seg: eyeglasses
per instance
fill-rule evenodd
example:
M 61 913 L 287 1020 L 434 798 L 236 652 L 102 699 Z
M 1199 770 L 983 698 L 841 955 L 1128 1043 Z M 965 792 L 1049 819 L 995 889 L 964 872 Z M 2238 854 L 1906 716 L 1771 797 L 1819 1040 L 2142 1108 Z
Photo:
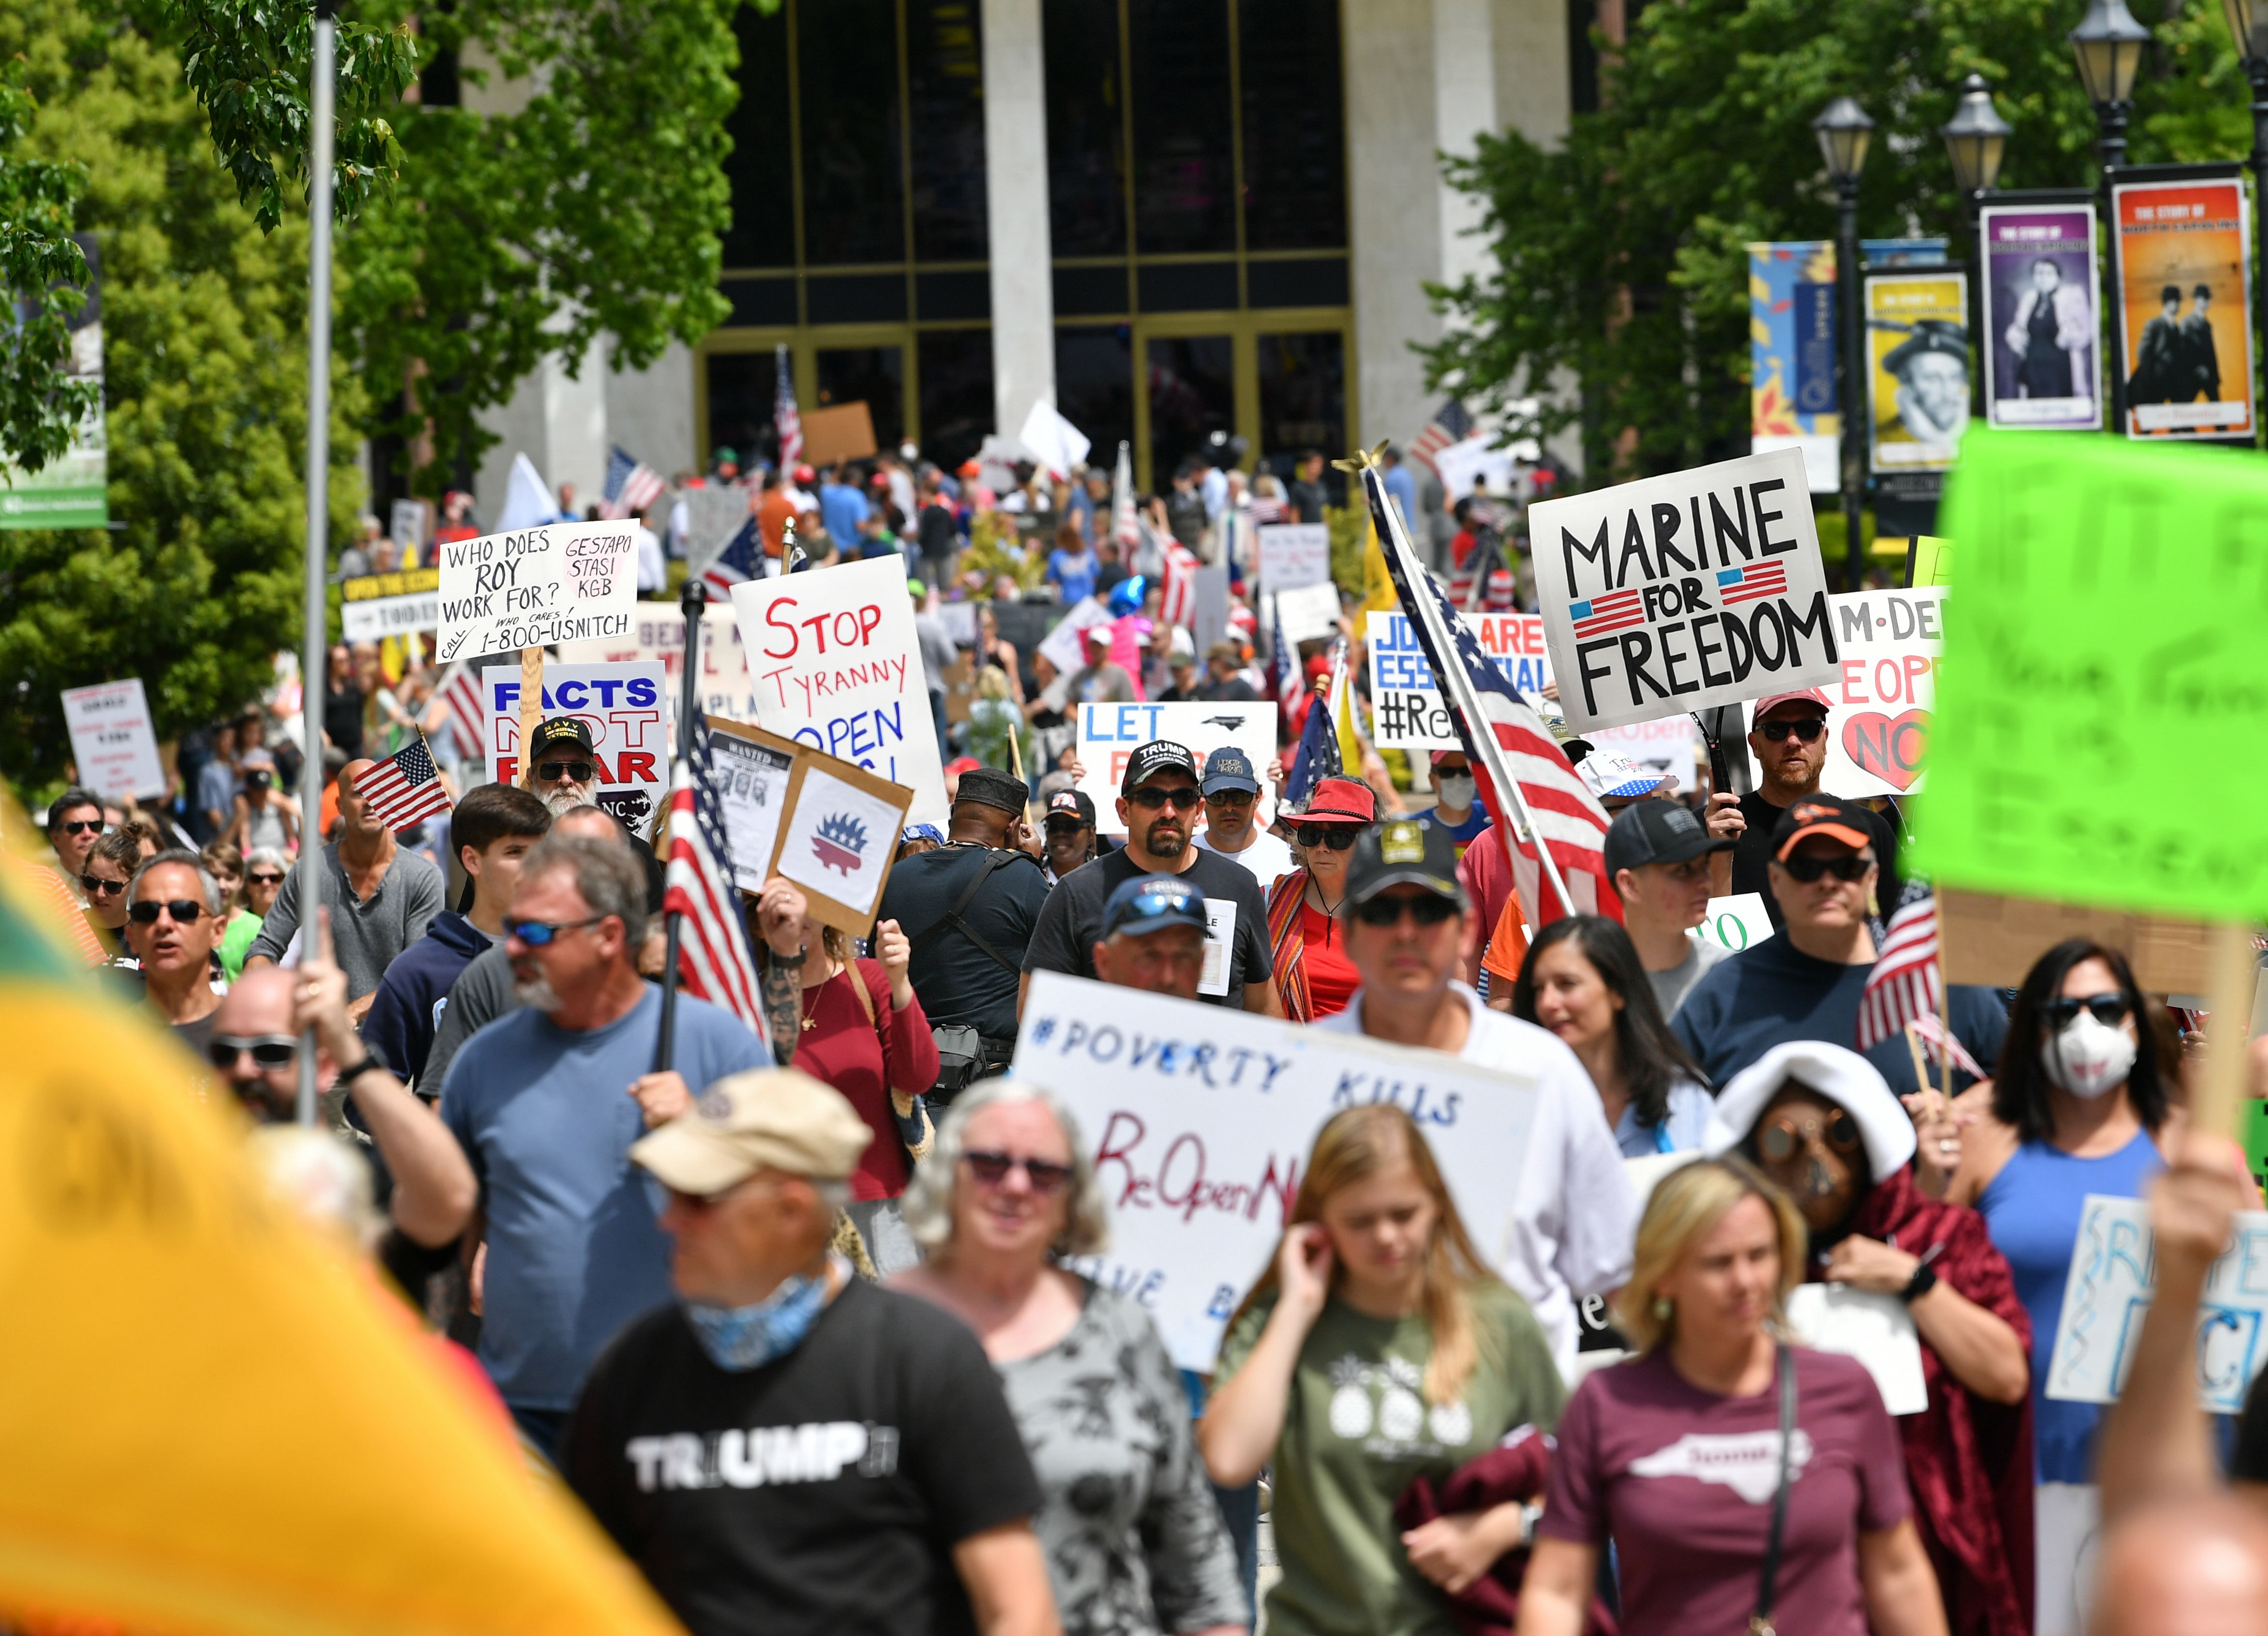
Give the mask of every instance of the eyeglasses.
M 507 935 L 531 947 L 541 947 L 551 944 L 563 932 L 595 925 L 608 917 L 600 915 L 565 923 L 549 923 L 535 920 L 504 917 L 503 927 Z
M 265 1072 L 288 1067 L 295 1059 L 299 1041 L 291 1035 L 273 1035 L 255 1036 L 228 1036 L 215 1035 L 208 1043 L 208 1057 L 215 1067 L 225 1072 L 235 1069 L 243 1053 L 249 1052 L 256 1067 Z
M 1157 811 L 1170 804 L 1179 811 L 1191 811 L 1200 800 L 1198 790 L 1193 786 L 1181 786 L 1170 789 L 1162 789 L 1152 786 L 1141 786 L 1129 792 L 1127 798 L 1134 806 L 1145 811 Z
M 204 905 L 195 900 L 171 900 L 164 902 L 150 901 L 137 902 L 130 906 L 128 916 L 136 923 L 147 925 L 155 923 L 162 911 L 169 913 L 174 923 L 185 925 L 194 924 L 206 913 Z
M 1792 1115 L 1772 1120 L 1758 1130 L 1757 1152 L 1767 1161 L 1779 1163 L 1793 1158 L 1803 1142 L 1822 1133 L 1822 1122 L 1816 1119 L 1799 1119 Z M 1858 1151 L 1862 1139 L 1857 1124 L 1848 1113 L 1837 1108 L 1824 1121 L 1824 1139 L 1830 1151 L 1846 1156 Z
M 2102 992 L 2085 997 L 2061 997 L 2044 1002 L 2041 1008 L 2042 1014 L 2053 1028 L 2059 1030 L 2074 1021 L 2082 1009 L 2091 1013 L 2097 1021 L 2107 1027 L 2117 1027 L 2129 1016 L 2131 1007 L 2126 996 L 2117 992 Z
M 66 821 L 56 826 L 62 832 L 74 836 L 91 833 L 101 833 L 107 827 L 101 819 L 88 821 Z
M 1824 874 L 1831 873 L 1837 880 L 1845 882 L 1859 882 L 1874 866 L 1874 859 L 1863 854 L 1844 854 L 1833 856 L 1793 856 L 1782 861 L 1782 866 L 1794 881 L 1805 884 L 1815 883 Z
M 247 878 L 248 883 L 253 884 L 280 887 L 285 878 L 283 874 L 261 872 L 255 872 L 249 874 Z
M 1304 848 L 1327 847 L 1335 851 L 1349 851 L 1355 844 L 1362 826 L 1351 825 L 1308 825 L 1297 826 L 1293 832 L 1298 844 Z
M 83 872 L 78 877 L 82 887 L 91 895 L 116 896 L 128 889 L 128 882 L 107 881 Z
M 1208 802 L 1233 807 L 1245 807 L 1252 805 L 1256 799 L 1256 792 L 1233 789 L 1224 789 L 1216 792 L 1208 793 L 1204 798 Z
M 537 777 L 547 782 L 571 781 L 578 784 L 590 782 L 594 770 L 593 764 L 587 761 L 549 761 L 538 763 Z
M 1384 930 L 1396 925 L 1406 910 L 1420 928 L 1436 927 L 1455 917 L 1460 909 L 1454 900 L 1430 891 L 1413 895 L 1377 895 L 1355 906 L 1354 917 L 1366 925 Z
M 1759 724 L 1757 729 L 1769 742 L 1782 743 L 1792 733 L 1803 742 L 1809 743 L 1821 738 L 1826 729 L 1824 717 L 1807 717 L 1793 720 L 1779 720 Z
M 1022 1168 L 1034 1192 L 1047 1195 L 1057 1194 L 1069 1185 L 1074 1173 L 1070 1166 L 1038 1160 L 1020 1157 L 1003 1153 L 970 1151 L 961 1155 L 977 1182 L 985 1186 L 1000 1186 L 1012 1169 Z

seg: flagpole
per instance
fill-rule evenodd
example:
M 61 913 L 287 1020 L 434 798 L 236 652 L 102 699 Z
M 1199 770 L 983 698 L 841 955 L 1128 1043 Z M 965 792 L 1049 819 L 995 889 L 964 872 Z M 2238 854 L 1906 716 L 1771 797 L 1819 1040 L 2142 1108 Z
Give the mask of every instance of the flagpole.
M 324 756 L 322 727 L 327 682 L 328 491 L 333 185 L 335 26 L 333 0 L 315 0 L 311 94 L 309 358 L 306 483 L 306 518 L 303 622 L 303 766 L 300 784 L 303 835 L 298 887 L 300 951 L 303 962 L 315 957 L 318 949 L 325 862 L 320 831 Z M 296 1122 L 312 1127 L 318 1116 L 317 1041 L 312 1027 L 300 1036 Z
M 679 711 L 680 727 L 672 770 L 672 786 L 674 790 L 677 769 L 689 763 L 695 733 L 700 729 L 700 645 L 707 595 L 702 578 L 688 576 L 680 599 L 686 626 Z M 661 1007 L 653 1072 L 664 1072 L 671 1070 L 674 1014 L 678 991 L 682 913 L 666 909 L 666 949 L 661 984 Z
M 1540 867 L 1565 914 L 1576 911 L 1550 847 L 1528 806 L 1518 782 L 1504 762 L 1502 748 L 1491 732 L 1481 731 L 1485 720 L 1469 680 L 1454 663 L 1438 666 L 1435 678 L 1460 720 L 1469 755 L 1478 755 L 1492 783 L 1508 802 L 1535 847 Z M 1411 588 L 1405 615 L 1425 625 L 1437 640 L 1436 651 L 1447 657 L 1455 652 L 1453 633 L 1436 628 L 1440 615 L 1431 598 L 1416 593 L 1429 579 L 1407 536 L 1399 512 L 1385 491 L 1378 468 L 1364 460 L 1360 475 L 1374 523 Z M 1512 837 L 1502 838 L 1509 855 Z

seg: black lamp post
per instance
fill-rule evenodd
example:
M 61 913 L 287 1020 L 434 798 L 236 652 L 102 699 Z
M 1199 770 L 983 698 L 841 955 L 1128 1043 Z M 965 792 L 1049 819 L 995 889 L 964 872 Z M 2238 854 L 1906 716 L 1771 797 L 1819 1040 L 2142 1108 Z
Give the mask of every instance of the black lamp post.
M 1970 274 L 1970 327 L 1973 335 L 1983 313 L 1982 284 L 1985 251 L 1979 229 L 1979 211 L 1984 195 L 1994 188 L 2013 127 L 1997 113 L 1985 79 L 1973 72 L 1965 78 L 1955 114 L 1940 130 L 1959 190 L 1970 234 L 1973 253 Z M 1978 366 L 1972 377 L 1972 401 L 1982 410 L 1984 349 L 1992 344 L 1990 335 L 1977 335 Z
M 2264 278 L 2259 247 L 2268 246 L 2268 224 L 2263 221 L 2264 205 L 2268 205 L 2268 6 L 2258 0 L 2224 0 L 2233 38 L 2250 87 L 2254 142 L 2250 161 L 2254 181 L 2253 205 L 2256 243 L 2254 280 L 2259 300 L 2268 303 L 2268 291 L 2258 291 Z M 2263 315 L 2263 331 L 2268 331 L 2268 315 Z
M 1863 571 L 1861 511 L 1865 448 L 1870 416 L 1865 399 L 1864 334 L 1860 304 L 1859 246 L 1856 214 L 1859 181 L 1874 123 L 1848 96 L 1837 98 L 1813 123 L 1837 198 L 1837 272 L 1842 332 L 1837 400 L 1840 407 L 1842 504 L 1846 532 L 1846 590 L 1856 591 L 1862 587 Z
M 2103 257 L 2102 298 L 2112 426 L 2125 432 L 2124 357 L 2116 340 L 2120 332 L 2116 247 L 2116 223 L 2111 208 L 2110 172 L 2124 163 L 2132 87 L 2150 33 L 2132 17 L 2124 0 L 2091 0 L 2086 16 L 2070 35 L 2082 83 L 2094 107 L 2098 123 L 2098 152 L 2102 173 L 2098 189 L 2098 210 L 2108 252 Z

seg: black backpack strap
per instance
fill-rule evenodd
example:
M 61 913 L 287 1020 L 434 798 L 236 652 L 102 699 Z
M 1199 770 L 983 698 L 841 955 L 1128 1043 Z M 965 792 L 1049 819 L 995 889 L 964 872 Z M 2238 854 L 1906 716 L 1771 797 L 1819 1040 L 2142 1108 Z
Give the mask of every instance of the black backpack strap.
M 1752 1636 L 1775 1636 L 1772 1618 L 1793 1473 L 1792 1452 L 1797 1417 L 1797 1383 L 1792 1354 L 1784 1342 L 1776 1350 L 1776 1374 L 1778 1377 L 1780 1445 L 1779 1470 L 1765 1551 L 1761 1566 L 1756 1608 L 1748 1625 Z
M 1028 855 L 1007 849 L 989 849 L 985 866 L 976 873 L 968 887 L 944 916 L 913 938 L 917 943 L 948 925 L 960 931 L 985 954 L 1013 974 L 1021 976 L 1021 962 L 1012 960 L 998 949 L 965 918 L 965 912 L 985 883 L 998 870 L 1012 866 L 1019 859 Z

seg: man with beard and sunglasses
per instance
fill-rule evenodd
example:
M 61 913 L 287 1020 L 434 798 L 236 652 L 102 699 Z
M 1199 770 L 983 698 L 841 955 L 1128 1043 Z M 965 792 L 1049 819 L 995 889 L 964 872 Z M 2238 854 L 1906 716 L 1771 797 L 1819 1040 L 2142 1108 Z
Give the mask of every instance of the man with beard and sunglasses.
M 1782 907 L 1769 888 L 1768 870 L 1774 858 L 1773 834 L 1783 813 L 1799 800 L 1818 796 L 1827 752 L 1830 699 L 1816 688 L 1764 696 L 1755 703 L 1748 741 L 1762 776 L 1757 787 L 1744 795 L 1720 790 L 1711 796 L 1707 824 L 1712 836 L 1735 840 L 1727 873 L 1718 878 L 1718 895 L 1760 894 L 1775 928 L 1785 924 Z M 1883 914 L 1897 903 L 1901 881 L 1897 866 L 1898 829 L 1895 822 L 1854 803 L 1847 803 L 1855 826 L 1866 830 L 1880 872 L 1877 896 Z
M 1771 835 L 1766 881 L 1781 930 L 1717 965 L 1695 983 L 1672 1020 L 1672 1028 L 1714 1085 L 1722 1087 L 1777 1045 L 1801 1039 L 1853 1047 L 1866 980 L 1879 954 L 1869 925 L 1869 903 L 1876 889 L 1878 868 L 1873 814 L 1857 804 L 1830 794 L 1800 798 L 1778 816 Z M 1995 1061 L 2007 1031 L 2007 1014 L 1993 990 L 1958 984 L 1947 990 L 1947 1013 L 1957 1040 L 1979 1064 Z M 1921 1091 L 1904 1036 L 1882 1040 L 1864 1055 L 1901 1095 Z
M 1145 873 L 1174 874 L 1185 879 L 1203 895 L 1214 931 L 1206 940 L 1219 949 L 1218 976 L 1199 986 L 1199 1001 L 1281 1016 L 1273 984 L 1263 895 L 1253 873 L 1226 857 L 1195 846 L 1191 838 L 1201 800 L 1198 763 L 1186 746 L 1157 740 L 1133 751 L 1123 774 L 1117 811 L 1127 826 L 1127 844 L 1065 875 L 1049 893 L 1026 951 L 1019 997 L 1019 1016 L 1035 971 L 1052 970 L 1091 979 L 1097 976 L 1092 952 L 1101 935 L 1106 903 L 1118 886 Z
M 591 727 L 578 717 L 564 716 L 548 719 L 539 725 L 533 738 L 526 786 L 556 816 L 595 802 L 598 768 Z

